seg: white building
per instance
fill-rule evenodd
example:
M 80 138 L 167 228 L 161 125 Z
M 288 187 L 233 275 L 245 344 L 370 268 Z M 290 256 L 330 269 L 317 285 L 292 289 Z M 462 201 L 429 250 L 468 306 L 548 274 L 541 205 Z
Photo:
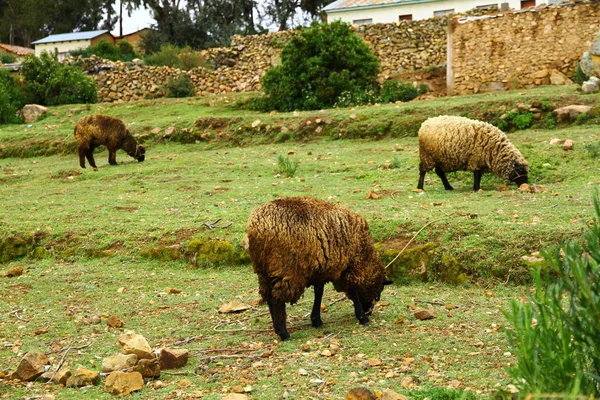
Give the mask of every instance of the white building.
M 324 8 L 328 21 L 341 20 L 356 25 L 375 23 L 390 23 L 408 20 L 420 20 L 455 13 L 459 13 L 478 8 L 505 10 L 512 9 L 517 10 L 536 6 L 536 0 L 337 0 Z M 551 0 L 546 3 L 554 3 L 558 0 Z
M 69 55 L 70 51 L 87 48 L 88 47 L 96 44 L 103 39 L 111 44 L 115 44 L 115 37 L 107 30 L 99 30 L 95 31 L 78 32 L 52 35 L 42 39 L 32 42 L 35 47 L 35 55 L 39 57 L 43 51 L 51 53 L 56 49 L 58 52 L 58 59 L 61 60 Z

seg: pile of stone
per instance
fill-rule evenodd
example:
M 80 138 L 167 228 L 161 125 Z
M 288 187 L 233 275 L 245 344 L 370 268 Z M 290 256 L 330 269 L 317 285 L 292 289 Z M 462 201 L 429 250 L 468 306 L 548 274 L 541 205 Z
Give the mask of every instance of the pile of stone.
M 25 354 L 15 371 L 10 375 L 10 379 L 21 381 L 32 381 L 40 379 L 60 385 L 70 387 L 96 386 L 100 381 L 102 376 L 106 376 L 105 383 L 105 391 L 117 395 L 126 395 L 132 392 L 142 390 L 144 386 L 144 378 L 154 379 L 160 376 L 161 370 L 179 368 L 186 365 L 189 357 L 189 352 L 184 349 L 173 349 L 163 348 L 157 351 L 153 351 L 144 337 L 132 332 L 121 334 L 118 341 L 121 346 L 121 353 L 102 359 L 102 372 L 80 366 L 73 370 L 60 362 L 54 369 L 49 365 L 50 361 L 46 355 L 32 352 Z

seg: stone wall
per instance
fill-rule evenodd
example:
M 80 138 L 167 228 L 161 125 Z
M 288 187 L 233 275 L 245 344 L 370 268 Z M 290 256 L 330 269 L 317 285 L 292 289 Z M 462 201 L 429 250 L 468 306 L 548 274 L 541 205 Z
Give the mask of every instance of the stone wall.
M 261 90 L 260 79 L 267 69 L 280 63 L 280 51 L 295 31 L 284 31 L 252 36 L 235 36 L 230 47 L 210 49 L 202 52 L 208 63 L 213 65 L 214 69 L 196 68 L 186 72 L 174 68 L 145 66 L 138 63 L 106 62 L 102 60 L 103 66 L 98 65 L 98 60 L 92 60 L 92 65 L 83 65 L 84 69 L 93 72 L 98 88 L 99 102 L 127 101 L 164 96 L 164 86 L 169 79 L 183 73 L 188 74 L 193 82 L 197 95 Z M 357 32 L 373 50 L 381 64 L 380 82 L 406 70 L 413 70 L 446 63 L 446 53 L 447 19 L 441 17 L 423 21 L 407 21 L 397 24 L 380 24 L 364 25 L 354 28 Z
M 578 2 L 576 3 L 565 3 L 555 6 L 501 13 L 495 16 L 468 19 L 464 21 L 457 17 L 452 19 L 449 26 L 450 58 L 448 65 L 448 94 L 467 94 L 485 91 L 513 89 L 550 83 L 553 78 L 561 73 L 570 77 L 577 67 L 577 63 L 584 52 L 589 50 L 600 29 L 600 2 Z

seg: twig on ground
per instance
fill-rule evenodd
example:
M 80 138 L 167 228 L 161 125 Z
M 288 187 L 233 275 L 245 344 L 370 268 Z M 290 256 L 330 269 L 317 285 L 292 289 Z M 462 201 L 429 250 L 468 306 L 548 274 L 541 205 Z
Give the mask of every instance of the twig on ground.
M 210 229 L 221 229 L 226 228 L 232 225 L 234 223 L 232 222 L 227 223 L 229 224 L 218 226 L 217 224 L 221 221 L 221 217 L 213 222 L 205 222 L 202 224 L 206 226 Z
M 422 231 L 427 227 L 433 223 L 441 220 L 443 218 L 441 218 L 429 222 L 416 232 L 413 236 L 406 244 L 401 250 L 385 267 L 385 269 L 386 269 L 395 262 L 404 251 L 417 236 Z
M 64 353 L 56 368 L 52 374 L 48 381 L 48 383 L 52 382 L 56 374 L 60 369 L 64 363 L 66 358 L 66 357 L 71 350 L 79 350 L 88 347 L 92 344 L 94 340 L 93 340 L 88 343 L 88 344 L 81 346 L 75 347 L 69 346 L 65 352 Z
M 18 314 L 19 311 L 25 311 L 23 310 L 16 310 L 10 313 L 15 316 L 15 318 L 21 321 L 26 322 L 28 322 L 31 321 L 20 317 Z
M 433 305 L 444 306 L 447 304 L 443 303 L 434 301 L 430 301 L 424 300 L 415 299 L 414 302 L 417 303 L 423 303 Z M 461 307 L 460 306 L 453 303 L 452 304 L 453 306 L 457 308 Z

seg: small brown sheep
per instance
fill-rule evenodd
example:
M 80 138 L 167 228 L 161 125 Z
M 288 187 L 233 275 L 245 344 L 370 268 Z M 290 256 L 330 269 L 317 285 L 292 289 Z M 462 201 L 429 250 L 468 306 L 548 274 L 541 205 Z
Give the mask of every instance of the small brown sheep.
M 76 125 L 74 131 L 74 136 L 79 142 L 79 158 L 81 167 L 85 169 L 85 160 L 86 156 L 91 167 L 97 168 L 95 162 L 93 154 L 95 148 L 101 145 L 105 145 L 109 152 L 109 165 L 118 165 L 116 158 L 116 150 L 123 149 L 126 153 L 140 162 L 144 161 L 145 157 L 145 148 L 137 142 L 127 129 L 124 123 L 120 120 L 116 118 L 104 115 L 89 115 L 80 119 Z
M 360 215 L 322 200 L 306 197 L 291 197 L 271 201 L 255 209 L 250 215 L 246 230 L 249 244 L 249 251 L 254 271 L 258 276 L 260 295 L 269 307 L 275 333 L 284 341 L 290 337 L 286 327 L 285 302 L 295 304 L 308 286 L 313 286 L 315 295 L 311 315 L 311 322 L 314 327 L 321 326 L 320 308 L 325 283 L 332 282 L 336 291 L 345 293 L 354 305 L 354 313 L 360 324 L 369 323 L 368 316 L 388 281 L 382 264 L 369 231 L 367 222 Z
M 457 116 L 438 116 L 426 120 L 421 126 L 418 134 L 420 162 L 419 167 L 420 174 L 417 188 L 423 190 L 425 173 L 433 169 L 440 178 L 446 190 L 453 190 L 444 173 L 462 170 L 472 171 L 474 175 L 474 183 L 473 190 L 477 192 L 480 188 L 481 175 L 485 172 L 491 171 L 505 179 L 520 185 L 528 182 L 528 163 L 517 149 L 500 129 L 488 123 Z

